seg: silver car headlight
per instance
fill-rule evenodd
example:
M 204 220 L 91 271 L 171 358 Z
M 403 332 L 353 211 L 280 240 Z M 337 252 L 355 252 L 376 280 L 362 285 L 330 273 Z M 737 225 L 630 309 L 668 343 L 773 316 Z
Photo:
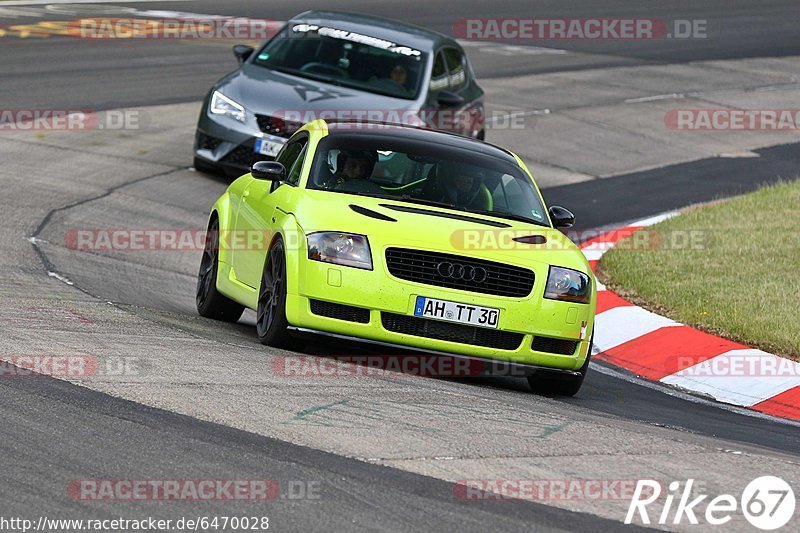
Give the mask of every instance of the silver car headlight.
M 555 266 L 551 266 L 549 272 L 546 286 L 544 294 L 544 298 L 580 303 L 589 303 L 591 298 L 591 280 L 589 276 L 581 272 L 574 270 Z
M 241 122 L 245 122 L 245 109 L 242 105 L 227 97 L 219 91 L 214 91 L 211 99 L 210 110 L 212 114 L 227 116 Z
M 364 269 L 372 270 L 371 253 L 367 237 L 363 235 L 335 232 L 318 232 L 307 235 L 308 253 L 308 259 Z

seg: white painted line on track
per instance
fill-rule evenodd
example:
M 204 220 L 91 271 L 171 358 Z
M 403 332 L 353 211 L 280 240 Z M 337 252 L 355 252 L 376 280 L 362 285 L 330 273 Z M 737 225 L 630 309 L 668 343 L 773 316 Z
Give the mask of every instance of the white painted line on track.
M 679 214 L 678 210 L 669 212 L 639 220 L 629 224 L 628 226 L 635 227 L 644 227 L 653 225 L 666 220 L 675 216 Z
M 569 53 L 567 50 L 552 48 L 532 46 L 506 44 L 489 41 L 475 41 L 463 39 L 456 40 L 462 47 L 467 48 L 478 49 L 484 53 L 508 56 L 531 55 L 560 55 Z
M 759 153 L 751 151 L 740 151 L 738 152 L 732 152 L 720 153 L 717 157 L 724 158 L 759 158 L 761 157 Z
M 670 94 L 665 94 L 642 97 L 626 99 L 624 102 L 627 104 L 648 102 L 671 99 L 681 99 L 686 97 L 683 93 L 672 93 Z
M 70 286 L 73 286 L 74 284 L 72 281 L 56 272 L 50 271 L 48 271 L 47 274 L 48 276 L 56 279 Z

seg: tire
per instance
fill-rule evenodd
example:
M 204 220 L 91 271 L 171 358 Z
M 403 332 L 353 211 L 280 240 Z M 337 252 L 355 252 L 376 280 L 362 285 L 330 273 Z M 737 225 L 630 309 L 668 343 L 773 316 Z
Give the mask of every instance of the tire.
M 291 348 L 297 346 L 297 340 L 291 336 L 287 328 L 289 326 L 285 311 L 286 307 L 286 263 L 283 242 L 279 238 L 270 249 L 267 255 L 260 285 L 257 310 L 256 328 L 259 341 L 265 345 L 277 348 Z
M 529 384 L 534 392 L 546 395 L 559 396 L 573 396 L 579 392 L 589 369 L 589 365 L 593 346 L 593 332 L 585 362 L 578 371 L 581 375 L 577 376 L 568 375 L 554 372 L 541 371 L 527 378 Z
M 216 287 L 218 270 L 219 232 L 219 220 L 215 217 L 211 222 L 207 231 L 205 246 L 198 275 L 196 294 L 196 302 L 198 313 L 204 317 L 227 322 L 237 322 L 244 311 L 244 307 L 221 294 Z

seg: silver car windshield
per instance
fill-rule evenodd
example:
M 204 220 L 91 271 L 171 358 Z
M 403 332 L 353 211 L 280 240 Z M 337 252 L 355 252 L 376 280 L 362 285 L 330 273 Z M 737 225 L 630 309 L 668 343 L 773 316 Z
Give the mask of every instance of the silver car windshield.
M 400 44 L 366 35 L 324 26 L 304 24 L 296 24 L 285 29 L 259 51 L 254 60 L 254 64 L 298 76 L 403 99 L 415 99 L 419 93 L 426 57 L 423 52 Z
M 496 157 L 443 145 L 428 145 L 382 136 L 341 134 L 323 139 L 317 150 L 307 187 L 339 193 L 377 197 L 415 204 L 437 206 L 535 224 L 550 227 L 547 215 L 535 186 L 521 167 Z

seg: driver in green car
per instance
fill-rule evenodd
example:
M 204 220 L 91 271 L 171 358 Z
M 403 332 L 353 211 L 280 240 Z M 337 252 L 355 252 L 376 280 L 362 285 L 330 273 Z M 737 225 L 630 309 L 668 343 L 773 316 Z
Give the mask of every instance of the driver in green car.
M 324 183 L 324 188 L 331 189 L 336 189 L 350 180 L 366 180 L 370 178 L 378 159 L 377 154 L 370 151 L 350 151 L 342 150 L 337 157 L 336 173 Z
M 436 187 L 438 196 L 436 200 L 457 206 L 457 207 L 482 211 L 491 210 L 491 197 L 484 183 L 486 176 L 485 168 L 455 163 L 440 166 Z

